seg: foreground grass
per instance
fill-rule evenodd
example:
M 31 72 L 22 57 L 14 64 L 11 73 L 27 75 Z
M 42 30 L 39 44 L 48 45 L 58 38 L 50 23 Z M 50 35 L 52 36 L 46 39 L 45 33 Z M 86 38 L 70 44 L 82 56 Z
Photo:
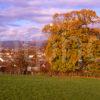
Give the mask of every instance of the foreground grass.
M 77 78 L 59 78 L 55 77 L 39 76 L 16 76 L 4 75 L 0 75 L 0 100 L 100 100 L 100 81 L 99 79 L 95 79 Z

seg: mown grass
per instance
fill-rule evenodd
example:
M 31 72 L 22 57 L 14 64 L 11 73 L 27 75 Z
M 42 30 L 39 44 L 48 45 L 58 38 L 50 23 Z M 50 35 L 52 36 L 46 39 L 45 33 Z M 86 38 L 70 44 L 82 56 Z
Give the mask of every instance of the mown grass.
M 4 75 L 0 75 L 0 100 L 100 100 L 100 81 L 99 79 L 95 79 L 79 78 L 61 77 L 63 78 L 56 77 L 38 76 L 18 76 Z

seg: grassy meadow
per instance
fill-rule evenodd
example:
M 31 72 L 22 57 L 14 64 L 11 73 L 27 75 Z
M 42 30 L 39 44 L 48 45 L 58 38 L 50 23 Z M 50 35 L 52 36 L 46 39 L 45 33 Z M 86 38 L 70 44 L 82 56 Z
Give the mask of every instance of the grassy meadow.
M 18 76 L 4 75 L 0 75 L 0 100 L 100 100 L 100 79 L 83 78 L 75 77 L 50 77 L 41 75 L 35 76 L 37 75 L 31 76 Z

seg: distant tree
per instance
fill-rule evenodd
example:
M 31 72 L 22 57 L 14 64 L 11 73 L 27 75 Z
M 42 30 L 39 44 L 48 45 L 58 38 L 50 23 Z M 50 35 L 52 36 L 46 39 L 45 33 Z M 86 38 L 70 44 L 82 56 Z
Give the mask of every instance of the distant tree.
M 97 40 L 98 41 L 100 42 L 100 38 L 96 38 L 99 36 L 100 36 L 100 31 L 94 29 L 88 26 L 94 23 L 100 23 L 100 21 L 98 21 L 99 17 L 97 16 L 95 11 L 87 9 L 81 9 L 83 10 L 74 11 L 67 13 L 60 14 L 56 14 L 53 16 L 53 20 L 52 23 L 45 26 L 44 25 L 43 32 L 49 33 L 48 36 L 48 40 L 45 52 L 46 52 L 46 57 L 48 61 L 51 65 L 51 69 L 54 71 L 62 72 L 66 72 L 80 70 L 86 69 L 86 66 L 92 61 L 94 61 L 95 57 L 98 51 L 98 54 L 100 50 L 99 46 L 97 49 L 96 46 L 98 46 Z M 94 43 L 94 47 L 93 45 Z
M 16 65 L 19 69 L 20 67 L 20 73 L 24 74 L 25 73 L 26 74 L 27 73 L 28 61 L 26 56 L 24 55 L 26 55 L 24 50 L 18 50 L 18 52 L 16 52 L 14 59 L 14 65 Z
M 36 47 L 32 48 L 30 48 L 18 49 L 18 51 L 16 51 L 14 56 L 13 59 L 14 57 L 13 65 L 16 67 L 20 68 L 20 72 L 23 74 L 26 74 L 27 72 L 27 68 L 30 67 L 35 67 L 37 64 L 38 59 L 39 60 L 37 56 L 37 54 Z

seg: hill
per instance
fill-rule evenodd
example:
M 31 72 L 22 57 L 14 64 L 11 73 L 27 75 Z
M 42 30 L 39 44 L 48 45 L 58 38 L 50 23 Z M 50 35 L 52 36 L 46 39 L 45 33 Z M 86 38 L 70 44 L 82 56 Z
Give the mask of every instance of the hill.
M 31 47 L 35 46 L 38 47 L 36 46 L 40 47 L 44 45 L 45 45 L 46 41 L 47 40 L 39 40 L 41 41 L 37 40 L 39 41 L 0 41 L 0 47 L 3 48 L 11 48 L 11 49 L 15 48 L 19 48 L 28 47 L 33 46 Z

